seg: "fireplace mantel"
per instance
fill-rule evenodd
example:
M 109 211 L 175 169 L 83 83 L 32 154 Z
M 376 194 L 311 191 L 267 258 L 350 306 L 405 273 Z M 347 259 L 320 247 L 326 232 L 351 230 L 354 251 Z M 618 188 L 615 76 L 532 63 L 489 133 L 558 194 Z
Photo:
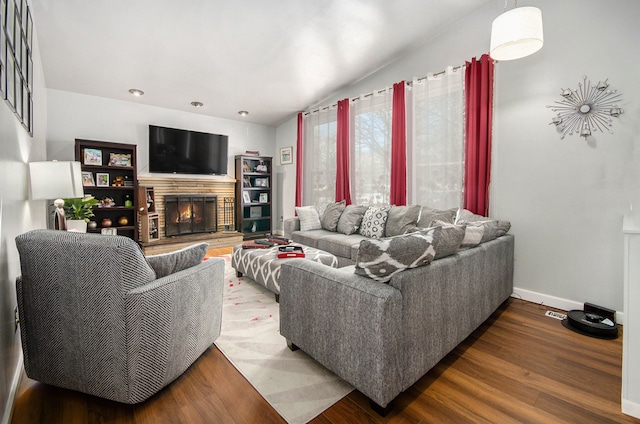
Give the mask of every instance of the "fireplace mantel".
M 202 241 L 208 242 L 211 248 L 228 247 L 242 242 L 243 238 L 241 233 L 234 232 L 230 233 L 224 231 L 224 198 L 235 198 L 235 179 L 227 176 L 203 177 L 161 176 L 155 175 L 138 175 L 138 182 L 141 187 L 154 187 L 155 209 L 159 219 L 159 240 L 141 244 L 145 253 L 163 253 L 179 249 L 190 244 Z M 218 231 L 214 233 L 165 237 L 164 197 L 172 195 L 218 195 Z

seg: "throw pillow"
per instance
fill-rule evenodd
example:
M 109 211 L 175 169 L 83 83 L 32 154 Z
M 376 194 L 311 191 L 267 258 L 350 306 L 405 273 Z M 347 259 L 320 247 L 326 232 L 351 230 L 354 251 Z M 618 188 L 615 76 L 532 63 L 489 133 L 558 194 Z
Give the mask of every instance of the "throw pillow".
M 305 206 L 301 207 L 296 207 L 295 210 L 300 222 L 300 231 L 316 230 L 322 228 L 318 212 L 314 206 Z
M 208 244 L 203 242 L 186 247 L 177 251 L 164 254 L 146 256 L 147 263 L 153 268 L 156 274 L 156 278 L 161 278 L 194 266 L 202 262 L 208 249 Z
M 359 229 L 364 215 L 368 208 L 368 206 L 364 205 L 348 205 L 340 216 L 337 227 L 337 231 L 344 234 L 348 235 L 356 233 Z
M 466 225 L 458 225 L 436 220 L 433 225 L 440 228 L 441 230 L 438 240 L 435 247 L 436 251 L 435 259 L 437 259 L 451 255 L 457 252 L 460 248 L 466 233 Z
M 506 234 L 509 230 L 511 225 L 509 221 L 490 220 L 485 217 L 486 221 L 477 221 L 473 222 L 459 221 L 459 224 L 465 224 L 466 226 L 465 235 L 460 248 L 465 249 L 473 247 L 481 243 L 489 241 Z
M 420 205 L 413 205 L 411 206 L 393 206 L 391 207 L 385 228 L 385 236 L 389 237 L 398 235 L 405 234 L 409 228 L 417 225 L 417 223 L 421 209 Z
M 445 210 L 436 209 L 424 205 L 421 209 L 419 220 L 417 225 L 420 227 L 427 228 L 432 226 L 432 222 L 437 220 L 450 223 L 454 223 L 458 208 L 453 208 Z
M 490 220 L 490 219 L 481 215 L 475 214 L 470 211 L 466 209 L 460 209 L 458 213 L 456 218 L 456 222 L 461 221 L 471 222 L 484 221 Z
M 344 201 L 329 204 L 325 209 L 322 215 L 321 222 L 322 228 L 329 231 L 336 232 L 339 220 L 341 215 L 345 209 L 345 201 Z
M 361 235 L 372 238 L 380 238 L 384 237 L 386 221 L 387 221 L 390 208 L 389 206 L 369 206 L 363 217 L 361 226 L 359 231 Z
M 383 239 L 367 239 L 361 241 L 355 266 L 355 273 L 382 282 L 388 282 L 396 274 L 404 270 L 427 265 L 434 259 L 436 252 L 434 245 L 437 239 L 437 233 L 440 229 L 432 228 L 427 230 Z

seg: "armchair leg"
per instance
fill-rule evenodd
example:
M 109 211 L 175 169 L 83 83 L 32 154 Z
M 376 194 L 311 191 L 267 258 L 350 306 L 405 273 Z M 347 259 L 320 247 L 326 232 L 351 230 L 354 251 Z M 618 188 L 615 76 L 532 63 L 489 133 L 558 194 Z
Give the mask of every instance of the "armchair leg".
M 375 401 L 370 400 L 370 406 L 372 410 L 381 416 L 384 417 L 390 412 L 393 406 L 393 402 L 391 402 L 385 407 L 383 407 L 374 402 Z
M 299 347 L 297 346 L 289 340 L 287 338 L 287 345 L 288 347 L 291 351 L 295 351 L 299 349 Z
M 279 303 L 279 294 L 276 293 L 275 295 L 275 299 L 276 303 Z
M 243 275 L 243 273 L 238 271 L 236 271 L 236 277 L 242 277 Z

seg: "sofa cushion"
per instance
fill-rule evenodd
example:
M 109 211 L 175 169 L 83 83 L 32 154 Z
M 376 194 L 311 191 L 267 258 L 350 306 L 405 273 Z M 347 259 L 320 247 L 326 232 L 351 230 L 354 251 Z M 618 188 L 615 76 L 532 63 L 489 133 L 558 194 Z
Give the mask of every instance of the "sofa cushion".
M 366 276 L 380 282 L 388 282 L 396 274 L 404 270 L 430 264 L 436 255 L 435 244 L 440 228 L 432 228 L 431 229 L 383 239 L 369 239 L 361 241 L 355 267 L 355 274 Z
M 340 257 L 351 259 L 352 255 L 351 250 L 354 245 L 358 246 L 363 239 L 367 239 L 367 237 L 357 234 L 346 235 L 338 233 L 334 233 L 333 235 L 318 239 L 317 244 L 317 248 L 328 252 Z
M 179 250 L 163 254 L 153 255 L 146 256 L 147 263 L 154 269 L 157 278 L 161 278 L 202 263 L 208 249 L 208 244 L 203 242 L 189 246 Z
M 345 201 L 332 203 L 327 206 L 324 211 L 321 218 L 321 225 L 323 229 L 334 232 L 337 231 L 338 222 L 341 215 L 345 209 Z
M 421 210 L 421 205 L 413 205 L 409 206 L 391 206 L 385 228 L 385 236 L 387 237 L 405 234 L 409 228 L 416 226 Z
M 419 219 L 417 225 L 420 227 L 427 228 L 433 226 L 432 222 L 437 220 L 446 222 L 450 223 L 454 223 L 458 209 L 454 208 L 443 210 L 433 208 L 426 206 L 422 206 Z
M 364 215 L 368 208 L 368 206 L 364 205 L 348 205 L 340 216 L 337 227 L 337 231 L 347 235 L 356 233 L 359 229 Z
M 509 221 L 501 221 L 485 218 L 485 221 L 480 221 L 468 222 L 461 220 L 457 222 L 460 224 L 465 224 L 466 226 L 464 238 L 460 247 L 462 249 L 466 249 L 502 236 L 506 234 L 509 230 L 511 225 Z
M 389 214 L 390 206 L 369 206 L 363 217 L 361 226 L 359 231 L 361 235 L 372 238 L 384 238 L 386 222 Z
M 319 216 L 317 209 L 313 206 L 304 206 L 302 207 L 296 207 L 295 209 L 300 222 L 300 230 L 302 231 L 317 230 L 322 228 Z
M 300 231 L 296 231 L 292 233 L 292 239 L 295 243 L 299 243 L 311 247 L 318 248 L 318 241 L 323 238 L 333 236 L 337 234 L 323 229 L 317 229 L 319 230 Z

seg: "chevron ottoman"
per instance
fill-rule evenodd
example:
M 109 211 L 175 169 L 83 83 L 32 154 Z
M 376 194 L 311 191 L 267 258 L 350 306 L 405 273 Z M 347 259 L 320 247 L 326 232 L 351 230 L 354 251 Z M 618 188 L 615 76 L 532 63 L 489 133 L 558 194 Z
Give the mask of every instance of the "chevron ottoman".
M 279 299 L 280 286 L 279 284 L 280 266 L 285 261 L 293 260 L 289 258 L 280 259 L 277 257 L 279 245 L 270 248 L 262 249 L 243 249 L 241 243 L 233 247 L 231 265 L 236 271 L 238 277 L 245 275 L 250 278 L 263 285 L 275 294 L 276 303 Z M 329 252 L 302 245 L 305 255 L 305 259 L 315 261 L 336 268 L 338 264 L 337 258 Z

